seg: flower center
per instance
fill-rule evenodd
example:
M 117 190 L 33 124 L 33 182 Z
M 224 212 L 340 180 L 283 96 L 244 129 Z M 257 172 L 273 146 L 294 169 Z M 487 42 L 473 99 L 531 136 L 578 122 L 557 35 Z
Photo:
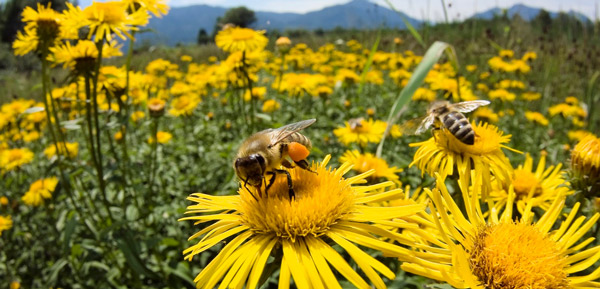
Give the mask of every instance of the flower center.
M 471 249 L 469 262 L 472 271 L 485 288 L 491 289 L 510 288 L 569 288 L 566 271 L 566 260 L 562 255 L 559 246 L 545 234 L 539 231 L 533 226 L 522 223 L 499 223 L 501 224 L 489 225 L 481 228 L 475 238 Z
M 254 37 L 255 33 L 253 30 L 249 29 L 233 29 L 232 34 L 231 32 L 231 37 L 233 41 L 243 41 L 250 40 Z
M 308 235 L 319 236 L 323 234 L 344 215 L 349 213 L 354 201 L 354 193 L 349 182 L 339 174 L 322 166 L 312 168 L 316 173 L 307 171 L 298 167 L 289 170 L 295 195 L 294 199 L 290 200 L 288 193 L 288 185 L 287 178 L 283 173 L 279 174 L 265 196 L 263 184 L 261 197 L 253 187 L 250 192 L 242 186 L 240 193 L 242 200 L 239 210 L 242 216 L 243 223 L 251 228 L 257 234 L 274 234 L 281 238 L 294 240 L 298 237 L 303 237 Z M 265 178 L 268 184 L 271 178 L 268 174 Z M 249 193 L 257 197 L 257 202 Z
M 527 197 L 532 190 L 533 190 L 532 196 L 535 197 L 540 195 L 543 193 L 543 189 L 536 176 L 532 172 L 525 170 L 520 169 L 516 169 L 514 172 L 512 183 L 514 187 L 515 192 L 519 198 Z
M 20 160 L 23 158 L 23 154 L 22 151 L 18 150 L 11 150 L 9 155 L 8 156 L 8 161 L 11 162 L 15 162 Z

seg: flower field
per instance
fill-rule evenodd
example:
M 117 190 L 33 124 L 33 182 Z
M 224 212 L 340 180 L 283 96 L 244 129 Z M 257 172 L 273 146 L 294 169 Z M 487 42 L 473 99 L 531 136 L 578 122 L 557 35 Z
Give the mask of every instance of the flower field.
M 12 45 L 14 55 L 38 59 L 40 83 L 32 83 L 36 96 L 0 96 L 0 287 L 5 288 L 544 288 L 600 288 L 600 117 L 596 42 L 560 54 L 561 45 L 539 40 L 526 44 L 507 34 L 494 41 L 452 41 L 454 31 L 427 43 L 414 34 L 379 31 L 366 40 L 348 39 L 308 41 L 230 25 L 217 32 L 213 52 L 197 53 L 206 47 L 173 48 L 167 52 L 135 52 L 136 39 L 151 18 L 164 16 L 170 8 L 162 0 L 125 0 L 95 3 L 84 9 L 71 5 L 61 13 L 48 6 L 27 7 L 22 15 L 24 27 Z M 443 112 L 432 112 L 440 100 L 447 100 Z M 423 126 L 425 116 L 431 115 L 431 126 Z

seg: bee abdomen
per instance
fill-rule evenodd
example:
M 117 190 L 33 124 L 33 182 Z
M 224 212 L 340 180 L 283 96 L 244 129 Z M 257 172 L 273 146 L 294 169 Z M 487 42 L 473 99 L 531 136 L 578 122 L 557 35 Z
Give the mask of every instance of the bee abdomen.
M 289 136 L 286 139 L 287 142 L 296 142 L 301 144 L 308 148 L 311 148 L 312 145 L 310 139 L 309 139 L 305 136 L 297 132 L 293 133 Z
M 474 138 L 475 134 L 473 129 L 471 125 L 463 114 L 459 112 L 451 112 L 444 116 L 443 122 L 445 127 L 459 140 L 464 143 L 470 145 L 474 145 Z

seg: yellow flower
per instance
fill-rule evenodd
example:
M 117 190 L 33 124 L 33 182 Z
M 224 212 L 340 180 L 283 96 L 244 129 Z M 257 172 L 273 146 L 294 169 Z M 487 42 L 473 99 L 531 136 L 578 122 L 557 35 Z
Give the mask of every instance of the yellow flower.
M 262 50 L 268 44 L 268 39 L 263 35 L 265 31 L 256 31 L 249 28 L 232 27 L 218 32 L 215 38 L 215 42 L 217 46 L 227 52 L 250 51 Z
M 473 118 L 476 118 L 482 121 L 486 121 L 491 123 L 495 123 L 498 122 L 499 118 L 498 114 L 497 114 L 492 110 L 488 107 L 480 107 L 472 114 Z
M 24 55 L 32 51 L 39 53 L 44 57 L 48 54 L 48 48 L 56 45 L 61 38 L 66 39 L 73 38 L 77 35 L 67 33 L 67 30 L 60 24 L 63 20 L 63 15 L 51 8 L 49 2 L 47 7 L 39 3 L 37 5 L 37 11 L 27 5 L 22 12 L 22 20 L 25 24 L 24 32 L 18 31 L 16 39 L 13 43 L 13 48 L 15 51 L 15 55 Z
M 263 103 L 262 110 L 262 111 L 266 113 L 270 113 L 280 109 L 280 103 L 273 99 L 269 99 L 271 100 L 267 100 Z
M 524 92 L 521 94 L 521 98 L 524 100 L 531 101 L 537 100 L 541 98 L 541 93 L 533 92 Z
M 48 199 L 52 198 L 52 193 L 55 189 L 58 183 L 58 180 L 55 176 L 50 178 L 40 179 L 31 184 L 29 189 L 22 198 L 22 200 L 26 205 L 33 206 L 38 206 L 44 203 L 44 199 Z
M 70 159 L 74 159 L 78 154 L 78 152 L 79 144 L 76 142 L 72 142 L 74 143 L 69 142 L 63 143 L 62 142 L 55 145 L 56 144 L 51 144 L 44 150 L 44 154 L 46 155 L 48 159 L 52 159 L 56 154 L 56 147 L 57 145 L 59 150 L 60 154 L 61 155 L 66 156 Z M 66 148 L 66 153 L 65 151 Z
M 168 132 L 160 131 L 158 131 L 156 135 L 156 138 L 160 144 L 165 144 L 169 142 L 172 138 L 172 134 Z M 149 137 L 147 142 L 151 144 L 155 142 L 155 138 L 153 137 Z
M 593 185 L 600 181 L 600 139 L 591 133 L 584 137 L 573 149 L 571 153 L 571 170 L 576 181 L 584 185 Z
M 537 59 L 537 55 L 536 52 L 527 52 L 523 55 L 522 60 L 525 61 L 533 60 Z
M 131 120 L 134 122 L 136 122 L 141 119 L 145 117 L 145 112 L 141 111 L 136 111 L 131 114 Z
M 434 101 L 436 97 L 436 93 L 430 89 L 418 87 L 412 97 L 412 101 L 417 101 L 421 100 L 423 101 L 430 102 Z
M 477 65 L 468 65 L 467 64 L 466 69 L 469 72 L 473 72 L 473 71 L 477 70 Z
M 359 75 L 355 72 L 351 70 L 347 69 L 341 69 L 337 71 L 337 73 L 335 79 L 344 83 L 345 84 L 352 84 L 356 83 L 360 81 L 360 79 Z
M 500 50 L 499 55 L 501 57 L 512 58 L 514 56 L 514 52 L 513 50 L 509 50 L 503 49 L 504 50 Z
M 515 94 L 504 89 L 497 89 L 489 91 L 488 95 L 491 100 L 498 99 L 505 101 L 511 102 L 515 100 L 516 99 L 516 95 Z
M 3 175 L 6 171 L 10 171 L 29 163 L 33 160 L 34 156 L 33 152 L 26 148 L 17 148 L 13 149 L 8 149 L 0 151 L 0 169 Z
M 570 131 L 568 132 L 568 136 L 569 140 L 574 141 L 580 141 L 586 136 L 591 134 L 591 132 L 583 130 L 577 130 L 575 131 Z
M 542 156 L 535 171 L 533 171 L 533 161 L 529 154 L 526 155 L 525 163 L 520 165 L 514 170 L 511 178 L 510 187 L 503 187 L 496 184 L 489 197 L 495 202 L 495 207 L 498 211 L 505 206 L 508 200 L 508 191 L 513 190 L 517 209 L 520 213 L 524 212 L 527 206 L 538 207 L 545 211 L 549 209 L 553 201 L 558 197 L 564 197 L 573 193 L 568 187 L 569 183 L 564 179 L 563 175 L 564 171 L 561 171 L 562 164 L 558 164 L 556 167 L 552 166 L 545 168 L 546 160 L 545 155 Z
M 12 219 L 10 215 L 6 216 L 0 216 L 0 237 L 2 234 L 2 232 L 8 230 L 12 228 L 13 224 Z
M 266 266 L 280 267 L 279 288 L 289 288 L 292 277 L 297 288 L 341 288 L 335 270 L 358 288 L 372 288 L 363 278 L 367 277 L 376 288 L 385 288 L 385 284 L 378 272 L 392 280 L 396 277 L 393 272 L 357 245 L 381 251 L 386 255 L 398 256 L 402 261 L 411 257 L 404 254 L 408 249 L 378 239 L 384 236 L 405 245 L 408 240 L 380 227 L 384 224 L 394 226 L 393 219 L 411 216 L 423 210 L 424 206 L 420 204 L 402 205 L 395 207 L 375 207 L 374 205 L 384 200 L 391 201 L 405 197 L 400 189 L 389 191 L 384 190 L 391 182 L 368 186 L 355 186 L 364 182 L 371 172 L 348 178 L 343 177 L 350 169 L 351 165 L 347 163 L 336 169 L 325 167 L 331 157 L 327 156 L 322 163 L 311 166 L 314 173 L 297 167 L 289 170 L 296 197 L 289 200 L 287 178 L 280 174 L 267 192 L 260 194 L 253 188 L 240 187 L 238 195 L 224 196 L 196 193 L 187 198 L 195 203 L 187 208 L 187 213 L 195 215 L 180 220 L 191 220 L 198 223 L 214 222 L 192 236 L 189 240 L 198 239 L 197 243 L 184 251 L 185 258 L 189 260 L 225 240 L 229 240 L 195 279 L 198 288 L 215 288 L 219 281 L 223 287 L 256 289 Z M 354 260 L 357 266 L 351 267 L 347 260 Z M 272 259 L 271 255 L 282 256 L 282 259 Z M 332 244 L 338 244 L 340 249 L 333 249 Z M 355 272 L 359 267 L 365 275 Z
M 249 102 L 252 98 L 260 100 L 263 99 L 263 98 L 266 93 L 266 87 L 253 87 L 252 89 L 252 93 L 251 95 L 249 90 L 245 90 L 244 97 L 243 95 L 244 101 Z
M 276 40 L 275 45 L 278 50 L 283 53 L 287 53 L 289 51 L 291 44 L 291 40 L 287 37 L 283 36 L 281 37 L 280 37 Z
M 556 198 L 541 218 L 535 221 L 530 207 L 526 207 L 520 220 L 514 222 L 512 209 L 515 196 L 513 191 L 509 191 L 508 201 L 502 210 L 489 210 L 485 219 L 479 198 L 472 198 L 463 188 L 462 198 L 466 214 L 461 211 L 444 185 L 444 181 L 438 178 L 437 187 L 433 192 L 426 190 L 434 204 L 430 206 L 432 218 L 436 218 L 437 234 L 429 233 L 428 242 L 415 243 L 415 259 L 404 263 L 401 267 L 405 271 L 445 282 L 456 288 L 500 289 L 509 288 L 599 288 L 600 282 L 594 281 L 600 277 L 600 270 L 585 271 L 600 259 L 600 245 L 580 251 L 593 240 L 582 238 L 596 223 L 600 215 L 596 214 L 584 223 L 585 217 L 576 218 L 580 205 L 576 203 L 564 220 L 560 220 L 565 203 L 563 198 Z M 479 176 L 474 187 L 479 191 L 482 185 L 482 180 Z
M 443 178 L 453 175 L 457 170 L 459 177 L 459 183 L 466 187 L 470 184 L 472 169 L 477 176 L 483 176 L 486 189 L 483 196 L 487 198 L 487 193 L 491 188 L 492 175 L 502 184 L 509 184 L 513 169 L 508 159 L 503 153 L 502 148 L 513 150 L 504 144 L 509 142 L 511 135 L 505 135 L 495 126 L 486 123 L 472 124 L 475 134 L 475 141 L 473 145 L 468 145 L 460 141 L 446 129 L 436 130 L 434 137 L 424 142 L 408 144 L 412 147 L 419 147 L 410 166 L 416 165 L 423 172 L 433 176 L 437 173 Z
M 122 131 L 117 131 L 113 136 L 114 139 L 118 142 L 122 140 L 123 136 L 123 135 Z
M 489 78 L 491 74 L 490 73 L 486 71 L 486 72 L 481 73 L 479 76 L 480 79 L 483 80 Z
M 62 63 L 65 68 L 69 68 L 80 74 L 90 73 L 94 69 L 98 56 L 99 52 L 95 43 L 88 40 L 79 40 L 75 46 L 72 46 L 70 42 L 66 42 L 65 44 L 50 48 L 51 53 L 48 57 L 48 59 L 58 64 Z M 109 43 L 104 43 L 102 57 L 105 58 L 122 55 L 118 48 Z
M 192 57 L 188 55 L 182 55 L 180 58 L 181 61 L 184 62 L 190 62 L 192 61 Z
M 200 97 L 195 94 L 185 94 L 181 96 L 174 99 L 171 103 L 171 108 L 168 113 L 175 116 L 187 115 L 191 115 L 200 102 L 201 101 Z
M 566 118 L 571 117 L 586 118 L 587 116 L 587 111 L 582 107 L 576 104 L 575 104 L 562 103 L 549 107 L 548 109 L 550 116 L 554 116 L 559 114 Z
M 131 13 L 128 12 L 128 3 L 120 1 L 97 2 L 93 1 L 93 3 L 82 11 L 79 7 L 76 7 L 69 3 L 67 3 L 68 10 L 65 12 L 66 18 L 66 24 L 73 29 L 78 29 L 85 26 L 89 27 L 88 39 L 94 39 L 95 42 L 99 42 L 105 39 L 110 42 L 112 38 L 113 33 L 125 41 L 126 37 L 132 37 L 130 31 L 139 30 L 138 26 L 143 26 L 147 24 L 149 16 L 144 10 L 138 10 Z
M 0 205 L 5 206 L 7 206 L 9 202 L 8 198 L 6 196 L 2 196 L 1 198 L 0 196 Z
M 525 111 L 525 118 L 532 122 L 537 123 L 543 126 L 547 126 L 549 123 L 548 119 L 545 118 L 544 115 L 538 112 Z
M 340 163 L 349 163 L 353 165 L 352 169 L 360 173 L 364 173 L 374 169 L 374 173 L 370 176 L 375 179 L 381 178 L 385 178 L 390 181 L 399 182 L 399 176 L 396 174 L 404 171 L 396 167 L 390 167 L 384 159 L 378 158 L 374 155 L 370 153 L 366 153 L 362 154 L 357 150 L 351 151 L 346 151 L 340 159 Z
M 385 122 L 379 120 L 375 121 L 372 118 L 367 121 L 363 119 L 355 119 L 350 121 L 346 121 L 344 127 L 340 127 L 334 130 L 334 133 L 344 145 L 348 145 L 352 143 L 356 143 L 363 147 L 370 143 L 379 143 L 385 132 L 387 125 Z

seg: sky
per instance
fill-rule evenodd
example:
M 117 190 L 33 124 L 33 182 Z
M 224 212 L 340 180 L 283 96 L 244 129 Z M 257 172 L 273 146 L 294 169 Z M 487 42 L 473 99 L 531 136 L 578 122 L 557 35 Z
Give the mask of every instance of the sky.
M 522 3 L 528 6 L 544 8 L 549 11 L 567 11 L 574 10 L 588 16 L 592 20 L 597 19 L 597 11 L 600 6 L 600 0 L 389 0 L 396 9 L 404 12 L 416 19 L 428 20 L 436 22 L 444 20 L 442 1 L 448 6 L 448 17 L 452 20 L 462 20 L 478 12 L 482 12 L 495 7 L 507 8 L 515 4 Z M 319 10 L 325 7 L 349 2 L 349 0 L 170 0 L 166 1 L 171 6 L 185 6 L 197 4 L 204 4 L 213 6 L 230 7 L 245 6 L 255 11 L 288 12 L 304 13 Z M 88 7 L 93 0 L 78 0 L 81 7 Z M 389 7 L 385 0 L 368 0 L 384 7 Z M 105 2 L 101 0 L 97 2 Z

